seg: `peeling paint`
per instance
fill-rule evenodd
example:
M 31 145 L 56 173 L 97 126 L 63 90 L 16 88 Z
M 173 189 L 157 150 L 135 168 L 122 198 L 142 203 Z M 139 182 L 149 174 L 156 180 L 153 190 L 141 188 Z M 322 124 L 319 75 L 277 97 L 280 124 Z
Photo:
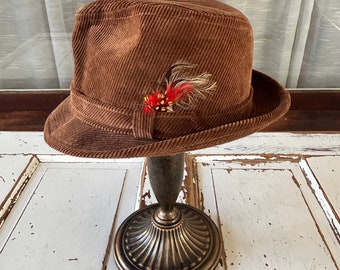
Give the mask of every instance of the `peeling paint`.
M 151 190 L 148 190 L 148 191 L 141 195 L 140 206 L 141 209 L 145 208 L 146 206 L 147 208 L 146 198 L 150 199 L 151 197 Z
M 11 192 L 8 196 L 7 200 L 2 204 L 2 207 L 0 211 L 0 227 L 2 226 L 10 212 L 16 203 L 19 197 L 24 190 L 26 186 L 31 178 L 37 167 L 39 162 L 35 156 L 32 156 L 30 160 L 24 171 L 23 171 L 18 179 L 18 180 Z
M 195 159 L 191 156 L 186 154 L 185 159 L 185 177 L 183 183 L 182 192 L 183 190 L 183 199 L 186 204 L 199 208 L 200 202 L 199 204 L 199 199 L 198 184 L 196 180 L 197 179 L 196 170 L 196 164 Z
M 292 172 L 291 171 L 292 175 L 291 177 L 294 183 L 295 183 L 298 188 L 300 188 L 301 185 L 296 178 Z
M 302 159 L 299 163 L 300 166 L 302 171 L 305 175 L 309 182 L 310 187 L 323 210 L 329 222 L 330 226 L 331 226 L 338 241 L 340 244 L 340 223 L 337 219 L 334 212 L 333 213 L 332 207 L 329 203 L 316 178 L 310 168 L 306 160 Z

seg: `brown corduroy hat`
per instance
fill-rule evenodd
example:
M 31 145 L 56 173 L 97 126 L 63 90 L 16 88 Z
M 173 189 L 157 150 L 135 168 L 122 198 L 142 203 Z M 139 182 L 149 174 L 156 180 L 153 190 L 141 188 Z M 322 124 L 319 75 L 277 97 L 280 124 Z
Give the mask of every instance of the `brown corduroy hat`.
M 253 35 L 249 21 L 241 12 L 227 5 L 214 0 L 97 0 L 77 11 L 73 36 L 73 48 L 75 65 L 74 78 L 71 84 L 71 94 L 51 113 L 46 122 L 44 132 L 46 142 L 55 149 L 71 155 L 100 158 L 118 158 L 166 155 L 213 146 L 240 138 L 264 128 L 285 114 L 291 104 L 288 92 L 273 79 L 252 69 L 253 49 Z

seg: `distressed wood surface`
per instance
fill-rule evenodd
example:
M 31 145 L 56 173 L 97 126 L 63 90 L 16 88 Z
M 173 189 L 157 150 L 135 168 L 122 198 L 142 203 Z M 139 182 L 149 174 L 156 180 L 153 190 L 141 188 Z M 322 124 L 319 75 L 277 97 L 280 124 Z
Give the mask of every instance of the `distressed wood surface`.
M 186 173 L 179 201 L 199 207 L 211 217 L 221 230 L 224 242 L 224 253 L 217 270 L 282 269 L 339 269 L 340 261 L 339 178 L 340 134 L 317 134 L 267 133 L 263 132 L 224 145 L 187 153 L 186 160 Z M 112 251 L 113 236 L 123 220 L 135 210 L 156 201 L 150 188 L 143 158 L 129 159 L 92 159 L 76 158 L 61 154 L 46 145 L 41 132 L 0 132 L 0 175 L 16 176 L 19 190 L 11 194 L 19 194 L 14 201 L 7 200 L 10 211 L 0 229 L 0 270 L 74 269 L 117 270 Z
M 1 165 L 0 174 L 0 227 L 1 227 L 16 201 L 19 197 L 25 186 L 34 172 L 38 164 L 38 160 L 34 156 L 26 155 L 16 155 L 14 156 L 0 156 L 0 163 Z
M 17 182 L 20 176 L 22 171 L 25 169 L 31 158 L 31 156 L 28 156 L 19 155 L 15 156 L 0 156 L 0 162 L 1 166 L 0 175 L 0 206 L 2 205 Z
M 235 141 L 213 147 L 190 152 L 193 155 L 219 155 L 248 154 L 265 154 L 309 155 L 340 155 L 340 133 L 331 133 L 327 134 L 323 133 L 301 133 L 279 132 L 272 133 L 270 132 L 262 132 L 253 134 Z M 49 155 L 62 154 L 47 145 L 44 141 L 42 132 L 8 132 L 0 131 L 0 154 L 15 155 L 19 153 L 32 154 Z
M 15 218 L 15 225 L 9 236 L 5 235 L 6 239 L 2 248 L 2 255 L 0 259 L 0 264 L 6 269 L 50 269 L 99 269 L 105 256 L 106 248 L 111 230 L 118 201 L 124 179 L 124 171 L 111 170 L 111 174 L 116 176 L 115 182 L 108 178 L 108 173 L 100 169 L 83 169 L 71 167 L 67 170 L 66 166 L 53 168 L 41 166 L 39 170 L 45 171 L 41 182 L 38 175 L 36 179 L 32 179 L 32 184 L 37 184 L 32 193 L 26 192 L 22 196 L 30 198 L 25 206 L 25 210 L 19 217 Z M 19 202 L 15 205 L 19 207 Z
M 128 173 L 129 169 L 135 165 L 134 173 L 142 168 L 140 164 L 120 164 L 80 163 L 41 163 L 15 205 L 0 231 L 0 264 L 2 270 L 29 269 L 101 269 L 110 255 L 109 250 L 112 244 L 112 236 L 117 215 L 117 211 L 126 180 L 135 185 L 125 192 L 135 206 L 136 202 L 133 198 L 137 192 L 139 179 Z M 133 211 L 135 207 L 129 207 L 127 211 Z
M 185 159 L 185 168 L 183 182 L 181 189 L 177 199 L 177 203 L 181 203 L 188 204 L 195 207 L 200 208 L 199 194 L 199 190 L 198 183 L 194 179 L 193 173 L 193 169 L 194 165 L 192 161 L 192 157 L 187 155 Z M 157 203 L 154 193 L 151 187 L 150 180 L 147 171 L 147 164 L 145 164 L 144 169 L 142 175 L 140 190 L 140 194 L 138 195 L 139 203 L 139 208 L 143 208 L 147 206 L 152 204 Z
M 300 167 L 298 159 L 286 160 L 288 159 L 265 160 L 248 157 L 226 160 L 222 156 L 210 158 L 202 157 L 197 160 L 197 172 L 203 196 L 202 200 L 205 211 L 211 214 L 221 227 L 225 245 L 225 252 L 224 269 L 338 269 L 340 262 L 340 248 L 338 240 L 308 182 Z
M 311 157 L 306 160 L 311 169 L 313 176 L 317 182 L 321 192 L 321 194 L 329 204 L 329 211 L 332 215 L 333 212 L 332 218 L 340 222 L 340 156 L 333 157 L 327 156 L 323 156 L 321 157 Z M 340 242 L 340 227 L 333 226 L 335 231 L 336 231 Z

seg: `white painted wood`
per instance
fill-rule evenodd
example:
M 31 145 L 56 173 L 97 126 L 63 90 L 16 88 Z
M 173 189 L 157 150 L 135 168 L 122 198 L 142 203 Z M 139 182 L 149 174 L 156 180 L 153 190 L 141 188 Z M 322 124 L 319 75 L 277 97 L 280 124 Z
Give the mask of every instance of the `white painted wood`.
M 38 154 L 36 155 L 38 159 L 42 162 L 51 162 L 56 163 L 54 162 L 63 163 L 111 163 L 111 164 L 116 162 L 123 163 L 134 163 L 138 162 L 139 163 L 144 161 L 144 158 L 135 158 L 115 159 L 102 159 L 88 158 L 84 158 L 66 155 L 60 153 L 56 155 L 42 154 Z
M 318 181 L 323 191 L 327 196 L 328 200 L 334 209 L 338 217 L 340 217 L 340 156 L 333 157 L 329 156 L 324 156 L 322 157 L 315 157 L 307 158 L 307 162 L 312 170 Z
M 22 191 L 27 183 L 34 172 L 39 162 L 34 156 L 29 156 L 17 155 L 15 156 L 1 156 L 0 161 L 1 163 L 0 178 L 0 227 L 2 225 L 14 204 L 15 204 Z
M 331 227 L 338 242 L 338 244 L 340 243 L 340 222 L 329 201 L 324 193 L 320 187 L 318 180 L 314 177 L 314 173 L 313 172 L 306 161 L 306 160 L 302 159 L 299 163 L 301 169 L 311 189 L 313 194 L 318 202 L 324 213 L 324 214 L 328 221 L 330 226 Z M 338 245 L 337 246 L 340 248 L 340 245 Z M 339 253 L 340 255 L 340 251 L 339 249 Z
M 0 156 L 0 207 L 13 188 L 22 173 L 28 164 L 32 156 L 28 156 L 19 155 L 15 156 Z
M 328 155 L 340 155 L 340 133 L 326 134 L 314 134 L 281 132 L 273 133 L 259 132 L 232 142 L 213 147 L 191 152 L 196 155 L 224 155 L 228 154 L 233 155 L 238 154 L 247 155 L 255 154 L 257 155 L 262 154 L 269 155 L 267 154 L 294 155 L 302 154 L 305 155 Z
M 126 172 L 126 179 L 121 195 L 119 206 L 116 215 L 116 221 L 114 225 L 113 232 L 113 237 L 116 233 L 116 232 L 123 221 L 131 214 L 136 210 L 139 209 L 139 199 L 138 195 L 140 194 L 140 183 L 142 178 L 144 162 L 136 162 L 129 165 L 125 163 L 118 163 L 121 168 L 129 168 Z M 108 246 L 108 254 L 106 258 L 105 258 L 103 270 L 119 270 L 114 260 L 113 249 L 113 241 Z
M 307 155 L 340 155 L 340 133 L 322 134 L 291 133 L 287 132 L 268 133 L 264 132 L 259 132 L 232 142 L 213 147 L 190 152 L 194 155 L 208 155 L 245 154 L 249 155 L 254 154 L 279 154 L 296 155 L 300 154 Z M 0 134 L 0 153 L 5 154 L 16 154 L 20 153 L 33 154 L 61 154 L 48 146 L 44 141 L 42 132 L 2 132 Z
M 279 160 L 263 162 L 262 158 L 258 159 L 233 160 L 224 161 L 225 157 L 221 156 L 219 161 L 217 157 L 197 157 L 197 169 L 203 196 L 204 207 L 206 212 L 211 214 L 212 218 L 220 224 L 225 245 L 226 257 L 224 264 L 225 269 L 336 269 L 340 263 L 340 246 L 324 214 L 312 192 L 297 162 Z
M 194 185 L 199 184 L 201 204 L 204 210 L 222 229 L 226 254 L 222 259 L 223 265 L 219 265 L 218 270 L 227 269 L 247 270 L 252 269 L 337 269 L 340 264 L 340 245 L 326 213 L 328 200 L 334 210 L 338 202 L 338 187 L 334 179 L 339 179 L 340 134 L 255 133 L 255 134 L 221 146 L 190 152 L 196 163 L 187 170 Z M 112 244 L 114 234 L 124 219 L 140 206 L 141 198 L 150 188 L 144 172 L 144 159 L 82 159 L 61 154 L 46 145 L 41 132 L 0 132 L 0 154 L 9 161 L 27 155 L 34 155 L 34 159 L 42 161 L 37 168 L 32 167 L 30 171 L 35 173 L 21 194 L 6 221 L 0 229 L 0 270 L 74 269 L 118 270 L 113 258 Z M 305 162 L 327 197 L 322 203 L 303 167 Z M 13 164 L 16 175 L 21 175 L 24 161 Z M 155 202 L 153 195 L 146 205 Z M 113 174 L 117 177 L 117 181 L 110 181 Z M 78 199 L 69 201 L 70 195 Z M 0 157 L 0 176 L 2 170 Z
M 31 155 L 40 154 L 61 154 L 61 153 L 48 146 L 44 141 L 43 132 L 12 132 L 0 131 L 0 153 L 4 155 L 8 155 L 27 154 L 33 154 Z
M 103 263 L 107 261 L 107 250 L 112 244 L 112 231 L 125 181 L 132 182 L 127 186 L 132 187 L 130 192 L 124 191 L 135 206 L 137 204 L 132 195 L 137 193 L 139 179 L 134 179 L 133 175 L 128 173 L 129 167 L 136 165 L 140 171 L 140 163 L 120 166 L 116 164 L 60 163 L 41 163 L 28 184 L 0 231 L 0 264 L 2 270 L 29 269 L 101 269 Z

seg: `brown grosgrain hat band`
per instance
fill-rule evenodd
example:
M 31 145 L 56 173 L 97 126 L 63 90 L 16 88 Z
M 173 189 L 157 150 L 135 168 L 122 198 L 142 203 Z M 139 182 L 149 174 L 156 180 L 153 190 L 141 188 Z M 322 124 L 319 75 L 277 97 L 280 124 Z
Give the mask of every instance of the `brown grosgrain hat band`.
M 46 142 L 58 150 L 71 155 L 102 158 L 149 156 L 165 155 L 208 147 L 237 139 L 264 128 L 286 113 L 290 104 L 289 93 L 273 79 L 257 71 L 252 70 L 252 58 L 253 44 L 251 27 L 246 17 L 236 9 L 214 0 L 186 1 L 103 0 L 93 2 L 77 11 L 73 37 L 73 48 L 75 63 L 74 79 L 71 85 L 71 95 L 58 106 L 47 119 L 44 131 Z

